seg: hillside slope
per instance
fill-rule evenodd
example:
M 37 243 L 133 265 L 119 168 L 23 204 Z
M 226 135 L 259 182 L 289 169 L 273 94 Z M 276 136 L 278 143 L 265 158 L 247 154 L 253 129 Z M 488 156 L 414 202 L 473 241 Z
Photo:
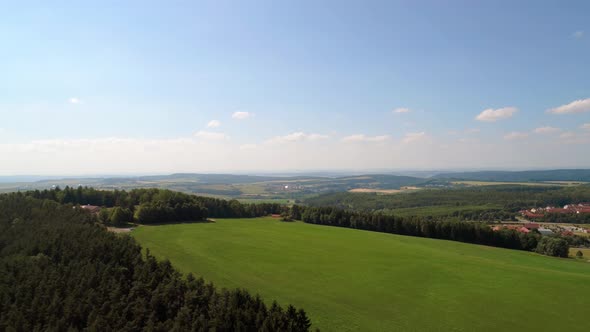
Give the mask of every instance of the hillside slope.
M 315 326 L 324 331 L 385 331 L 392 330 L 415 331 L 527 331 L 551 330 L 585 331 L 587 326 L 584 320 L 590 296 L 590 264 L 566 259 L 549 258 L 530 253 L 445 241 L 410 237 L 299 223 L 282 223 L 272 218 L 220 220 L 210 223 L 139 227 L 132 235 L 156 256 L 169 259 L 183 272 L 195 272 L 220 285 L 228 287 L 245 287 L 250 291 L 259 293 L 266 298 L 305 307 Z

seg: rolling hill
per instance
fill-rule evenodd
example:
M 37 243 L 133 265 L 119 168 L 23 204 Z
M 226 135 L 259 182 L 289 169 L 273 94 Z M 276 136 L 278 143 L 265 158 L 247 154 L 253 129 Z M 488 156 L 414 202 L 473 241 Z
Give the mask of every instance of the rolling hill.
M 184 273 L 193 272 L 218 285 L 231 288 L 242 287 L 261 294 L 265 299 L 294 304 L 305 308 L 317 328 L 326 331 L 587 331 L 585 319 L 590 297 L 590 264 L 569 259 L 557 259 L 530 253 L 461 243 L 306 224 L 298 222 L 287 223 L 268 218 L 253 219 L 222 219 L 215 222 L 156 226 L 141 226 L 132 232 L 132 236 L 159 258 L 167 258 Z
M 488 171 L 466 172 L 459 172 L 443 173 L 435 175 L 433 178 L 438 179 L 469 180 L 474 181 L 496 181 L 519 182 L 525 182 L 532 181 L 536 182 L 545 181 L 575 181 L 590 182 L 590 169 L 558 169 L 556 170 L 540 170 L 518 171 Z

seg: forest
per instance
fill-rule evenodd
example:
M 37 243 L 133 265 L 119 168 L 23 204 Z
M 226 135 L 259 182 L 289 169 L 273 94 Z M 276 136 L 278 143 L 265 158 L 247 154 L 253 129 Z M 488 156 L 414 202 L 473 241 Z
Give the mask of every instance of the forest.
M 98 190 L 87 187 L 66 187 L 62 189 L 58 187 L 52 190 L 37 190 L 24 192 L 24 195 L 39 199 L 48 199 L 62 204 L 85 205 L 89 204 L 109 208 L 116 207 L 107 215 L 102 210 L 99 216 L 105 224 L 108 220 L 115 224 L 122 224 L 135 221 L 142 224 L 205 220 L 209 217 L 216 218 L 233 218 L 256 217 L 271 214 L 280 214 L 285 209 L 282 205 L 275 203 L 242 204 L 236 200 L 226 200 L 208 197 L 196 196 L 164 189 L 134 189 L 129 191 L 121 190 Z
M 292 306 L 282 307 L 275 303 L 269 306 L 261 298 L 241 289 L 230 290 L 220 289 L 190 274 L 184 277 L 167 261 L 158 261 L 148 252 L 143 256 L 141 248 L 131 237 L 111 234 L 97 223 L 96 216 L 82 209 L 73 208 L 72 203 L 62 204 L 46 199 L 38 199 L 22 193 L 0 194 L 0 331 L 7 331 L 76 331 L 80 330 L 99 331 L 309 331 L 311 324 L 305 312 Z M 62 194 L 58 191 L 49 194 Z
M 407 214 L 407 210 L 411 208 L 420 208 L 421 212 L 427 213 L 430 208 L 437 208 L 437 219 L 485 221 L 505 220 L 514 219 L 519 210 L 535 207 L 560 206 L 573 203 L 590 202 L 590 185 L 584 185 L 568 187 L 548 186 L 533 186 L 499 185 L 493 186 L 446 189 L 425 189 L 407 193 L 392 195 L 381 195 L 369 193 L 350 193 L 344 192 L 327 194 L 305 200 L 305 204 L 313 207 L 331 206 L 351 211 L 376 212 L 390 215 Z M 586 218 L 580 217 L 575 221 L 584 222 L 590 221 Z

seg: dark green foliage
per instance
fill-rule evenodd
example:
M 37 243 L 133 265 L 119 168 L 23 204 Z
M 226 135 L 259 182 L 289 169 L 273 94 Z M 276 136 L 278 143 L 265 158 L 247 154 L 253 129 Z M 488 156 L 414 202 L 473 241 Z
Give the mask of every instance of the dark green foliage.
M 541 238 L 535 250 L 538 254 L 539 253 L 551 256 L 562 257 L 568 257 L 569 250 L 569 246 L 566 240 L 562 238 L 552 237 L 546 236 Z
M 550 238 L 550 242 L 534 231 L 526 234 L 506 229 L 494 232 L 488 225 L 477 222 L 435 221 L 419 217 L 398 217 L 374 213 L 352 212 L 330 207 L 321 208 L 305 208 L 302 214 L 302 221 L 309 223 L 352 228 L 403 235 L 441 239 L 513 249 L 530 251 L 534 250 L 543 254 L 561 257 L 567 257 L 569 245 L 565 239 L 559 238 Z
M 301 220 L 301 210 L 300 206 L 296 205 L 293 205 L 291 208 L 291 218 L 295 220 Z
M 111 224 L 119 226 L 124 225 L 127 223 L 131 223 L 134 221 L 133 218 L 133 212 L 128 208 L 117 207 L 113 208 L 109 219 Z M 99 212 L 99 216 L 100 218 L 100 214 Z
M 269 308 L 258 296 L 252 296 L 244 290 L 218 290 L 212 285 L 190 275 L 184 280 L 168 261 L 159 262 L 148 253 L 142 258 L 141 249 L 130 236 L 115 236 L 96 224 L 97 217 L 81 209 L 74 209 L 71 204 L 62 205 L 50 200 L 40 200 L 17 193 L 8 195 L 0 195 L 0 331 L 73 330 L 106 331 L 211 331 L 307 331 L 310 326 L 307 316 L 301 310 L 294 314 L 294 308 L 285 310 L 276 304 Z
M 243 204 L 234 199 L 229 201 L 207 197 L 195 196 L 163 189 L 135 189 L 130 191 L 118 190 L 110 191 L 84 187 L 73 188 L 67 187 L 63 189 L 58 188 L 54 190 L 30 191 L 24 194 L 35 198 L 52 200 L 64 204 L 84 205 L 88 204 L 109 207 L 119 207 L 128 209 L 135 213 L 135 217 L 139 223 L 147 224 L 186 221 L 200 221 L 208 217 L 219 218 L 245 218 L 262 216 L 283 212 L 283 207 L 279 204 L 273 203 Z

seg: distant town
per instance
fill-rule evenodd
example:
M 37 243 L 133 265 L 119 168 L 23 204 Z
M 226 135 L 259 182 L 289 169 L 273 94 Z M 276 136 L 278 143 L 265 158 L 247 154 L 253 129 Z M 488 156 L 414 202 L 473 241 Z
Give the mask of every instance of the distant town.
M 510 229 L 522 233 L 528 233 L 533 231 L 537 231 L 542 235 L 557 235 L 570 236 L 584 234 L 590 234 L 590 230 L 585 228 L 570 224 L 560 223 L 550 223 L 544 222 L 541 224 L 529 221 L 532 219 L 543 219 L 551 215 L 569 215 L 590 214 L 590 203 L 580 203 L 576 204 L 570 204 L 559 207 L 549 206 L 518 211 L 523 218 L 524 223 L 512 224 L 506 224 L 494 226 L 491 228 L 495 231 L 499 231 L 503 229 Z

